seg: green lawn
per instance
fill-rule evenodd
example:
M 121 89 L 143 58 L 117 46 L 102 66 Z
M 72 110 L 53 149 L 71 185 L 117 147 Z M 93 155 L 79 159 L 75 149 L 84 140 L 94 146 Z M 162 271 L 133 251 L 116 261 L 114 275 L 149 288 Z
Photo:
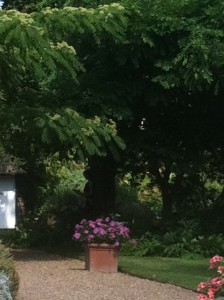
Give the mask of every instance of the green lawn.
M 170 258 L 142 257 L 127 257 L 121 256 L 119 259 L 119 267 L 122 272 L 126 272 L 132 275 L 144 278 L 156 280 L 157 281 L 169 283 L 183 287 L 194 290 L 196 290 L 198 284 L 202 281 L 207 281 L 211 276 L 211 271 L 208 270 L 209 263 L 209 259 L 199 259 L 195 260 L 185 259 Z

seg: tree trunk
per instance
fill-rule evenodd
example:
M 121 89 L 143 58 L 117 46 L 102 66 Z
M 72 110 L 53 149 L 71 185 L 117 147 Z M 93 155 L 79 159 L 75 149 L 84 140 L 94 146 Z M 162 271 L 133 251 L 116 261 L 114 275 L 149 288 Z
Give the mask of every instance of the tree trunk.
M 162 202 L 163 203 L 162 210 L 162 217 L 165 222 L 169 221 L 172 215 L 173 202 L 171 188 L 169 183 L 168 182 L 164 182 L 161 184 Z
M 105 157 L 94 157 L 89 160 L 90 174 L 90 179 L 92 187 L 91 188 L 91 209 L 90 214 L 97 217 L 103 216 L 107 216 L 107 215 L 115 212 L 115 185 L 116 165 L 114 159 L 110 156 Z
M 162 197 L 162 220 L 165 225 L 168 221 L 169 221 L 172 216 L 173 201 L 172 188 L 170 184 L 169 185 L 170 168 L 164 163 L 158 162 L 154 162 L 153 166 L 152 164 L 150 170 L 150 171 L 155 177 L 155 181 L 159 187 L 161 191 Z M 160 170 L 163 168 L 163 171 Z

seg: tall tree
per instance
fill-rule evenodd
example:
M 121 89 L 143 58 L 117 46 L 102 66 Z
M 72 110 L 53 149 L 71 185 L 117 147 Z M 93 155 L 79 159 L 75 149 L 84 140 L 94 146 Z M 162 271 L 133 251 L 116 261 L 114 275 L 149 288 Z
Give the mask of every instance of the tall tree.
M 48 155 L 58 151 L 61 157 L 65 156 L 70 152 L 77 158 L 85 161 L 88 156 L 97 155 L 105 155 L 109 151 L 116 157 L 119 148 L 124 148 L 124 142 L 117 136 L 116 124 L 111 120 L 102 120 L 94 115 L 89 118 L 77 112 L 75 102 L 72 95 L 67 98 L 67 93 L 61 96 L 56 85 L 61 86 L 66 91 L 65 81 L 68 80 L 74 90 L 78 89 L 79 76 L 84 72 L 83 64 L 75 49 L 81 37 L 87 37 L 99 44 L 106 37 L 116 40 L 121 38 L 126 22 L 123 6 L 114 5 L 110 6 L 102 6 L 96 9 L 88 9 L 68 7 L 59 9 L 46 9 L 39 12 L 35 8 L 33 13 L 26 13 L 13 10 L 4 10 L 0 12 L 0 36 L 4 42 L 1 46 L 0 56 L 1 66 L 0 72 L 1 108 L 0 118 L 2 134 L 1 143 L 8 152 L 12 153 L 26 161 L 26 169 L 32 172 L 36 163 L 41 161 Z M 68 42 L 72 39 L 73 43 Z M 26 7 L 24 10 L 29 11 Z
M 93 10 L 103 22 L 100 28 L 96 26 L 94 31 L 90 30 L 74 29 L 71 21 L 69 26 L 65 25 L 59 17 L 62 11 L 67 16 L 68 8 L 54 10 L 54 13 L 37 13 L 37 18 L 53 41 L 64 40 L 76 49 L 81 64 L 85 72 L 78 71 L 77 77 L 79 85 L 75 85 L 72 77 L 63 71 L 46 83 L 51 96 L 57 98 L 60 103 L 66 103 L 82 115 L 89 118 L 98 115 L 103 120 L 115 119 L 120 134 L 128 145 L 123 160 L 130 163 L 130 168 L 150 172 L 156 184 L 160 187 L 163 197 L 163 215 L 168 218 L 175 204 L 185 200 L 183 193 L 192 174 L 199 174 L 213 155 L 222 154 L 223 144 L 222 116 L 223 108 L 223 35 L 222 1 L 201 0 L 175 1 L 171 0 L 161 1 L 146 1 L 123 0 L 124 11 L 118 3 Z M 90 1 L 64 1 L 62 5 L 75 5 L 70 9 L 81 16 L 86 14 L 86 10 L 75 6 L 88 6 Z M 128 21 L 127 26 L 117 21 L 127 11 Z M 58 6 L 57 2 L 42 1 L 42 7 L 47 3 Z M 111 20 L 113 25 L 108 31 L 108 24 Z M 105 18 L 105 9 L 111 9 Z M 125 35 L 122 28 L 126 28 Z M 100 3 L 93 2 L 94 6 Z

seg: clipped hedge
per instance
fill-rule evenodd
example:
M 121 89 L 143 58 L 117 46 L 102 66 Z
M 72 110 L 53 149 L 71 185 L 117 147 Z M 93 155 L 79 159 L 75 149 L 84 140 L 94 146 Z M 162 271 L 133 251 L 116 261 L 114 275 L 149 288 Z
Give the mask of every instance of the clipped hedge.
M 0 242 L 0 273 L 3 281 L 5 281 L 5 288 L 7 292 L 7 285 L 9 286 L 9 290 L 12 297 L 13 298 L 15 298 L 16 295 L 18 290 L 19 282 L 18 273 L 16 272 L 14 262 L 10 253 L 8 249 Z M 8 282 L 9 280 L 9 284 Z

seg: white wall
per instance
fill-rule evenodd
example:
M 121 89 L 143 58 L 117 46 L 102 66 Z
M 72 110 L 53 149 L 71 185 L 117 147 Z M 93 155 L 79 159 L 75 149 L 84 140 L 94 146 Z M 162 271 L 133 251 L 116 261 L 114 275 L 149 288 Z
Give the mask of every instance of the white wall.
M 16 210 L 15 189 L 15 178 L 13 177 L 0 177 L 0 229 L 11 229 L 15 228 L 16 220 Z

